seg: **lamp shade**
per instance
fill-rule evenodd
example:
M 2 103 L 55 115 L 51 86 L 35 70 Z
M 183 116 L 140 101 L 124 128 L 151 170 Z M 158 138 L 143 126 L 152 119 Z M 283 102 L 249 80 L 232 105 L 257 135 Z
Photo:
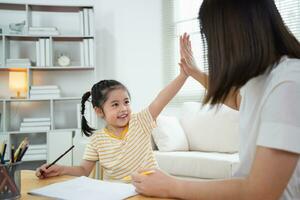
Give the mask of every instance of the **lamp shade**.
M 12 90 L 22 91 L 26 91 L 27 87 L 27 73 L 22 71 L 10 71 L 9 74 L 9 88 Z

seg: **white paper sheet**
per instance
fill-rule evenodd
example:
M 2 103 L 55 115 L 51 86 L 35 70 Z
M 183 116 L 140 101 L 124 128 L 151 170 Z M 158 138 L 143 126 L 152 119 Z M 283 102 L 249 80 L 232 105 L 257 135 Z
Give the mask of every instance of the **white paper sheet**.
M 80 200 L 84 199 L 95 200 L 119 200 L 127 198 L 136 195 L 135 188 L 132 184 L 119 183 L 103 181 L 97 180 L 82 176 L 68 181 L 53 184 L 37 189 L 32 190 L 28 194 L 45 196 L 59 199 L 72 200 Z

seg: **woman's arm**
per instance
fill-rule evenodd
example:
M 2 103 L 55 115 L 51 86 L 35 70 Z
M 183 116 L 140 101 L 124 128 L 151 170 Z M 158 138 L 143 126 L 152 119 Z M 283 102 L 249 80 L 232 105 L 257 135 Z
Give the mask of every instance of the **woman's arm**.
M 250 173 L 248 177 L 239 179 L 203 181 L 188 181 L 176 179 L 158 171 L 150 175 L 145 176 L 137 174 L 133 174 L 133 183 L 139 193 L 151 196 L 168 197 L 186 199 L 197 199 L 214 200 L 218 199 L 227 200 L 237 199 L 246 200 L 250 199 L 263 200 L 267 199 L 269 200 L 278 199 L 281 195 L 287 185 L 289 180 L 293 173 L 299 158 L 299 154 L 296 154 L 284 151 L 261 147 L 257 147 L 255 159 Z
M 190 36 L 185 33 L 184 34 L 180 39 L 180 49 L 181 61 L 180 66 L 182 67 L 186 74 L 190 75 L 192 77 L 196 80 L 206 89 L 208 88 L 208 75 L 200 70 L 198 68 L 193 55 L 191 44 L 189 37 Z M 232 90 L 224 102 L 224 104 L 236 110 L 239 110 L 239 108 L 241 100 L 241 96 L 239 90 L 238 91 Z

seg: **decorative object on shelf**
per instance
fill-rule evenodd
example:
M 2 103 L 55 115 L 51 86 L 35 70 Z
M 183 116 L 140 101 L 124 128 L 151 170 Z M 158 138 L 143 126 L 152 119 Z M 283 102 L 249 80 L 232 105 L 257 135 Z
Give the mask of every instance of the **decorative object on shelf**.
M 24 30 L 24 27 L 26 23 L 24 19 L 21 23 L 10 23 L 9 25 L 10 33 L 17 34 L 22 34 Z
M 26 92 L 27 88 L 27 73 L 23 71 L 10 71 L 9 74 L 9 88 L 12 90 L 17 92 L 17 95 L 10 98 L 15 99 L 23 99 L 27 98 L 25 96 L 21 96 L 21 92 Z
M 69 57 L 67 55 L 63 54 L 62 54 L 58 57 L 57 62 L 59 66 L 64 66 L 62 67 L 70 65 L 70 61 L 71 61 Z
M 13 59 L 9 58 L 11 59 L 6 59 L 6 65 L 10 67 L 27 67 L 32 65 L 32 63 L 30 59 L 28 58 L 21 58 Z

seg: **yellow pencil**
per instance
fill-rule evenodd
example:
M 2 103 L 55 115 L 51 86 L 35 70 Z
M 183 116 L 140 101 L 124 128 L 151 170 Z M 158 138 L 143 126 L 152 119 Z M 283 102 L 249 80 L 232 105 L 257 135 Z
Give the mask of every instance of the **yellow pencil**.
M 28 139 L 26 136 L 19 145 L 14 154 L 14 160 L 17 160 L 18 155 L 22 152 L 20 152 L 21 148 L 25 149 L 24 148 L 28 143 Z
M 147 175 L 151 174 L 155 172 L 154 170 L 148 170 L 150 171 L 145 171 L 139 174 L 143 175 Z M 127 176 L 122 179 L 124 181 L 131 181 L 132 179 L 132 177 L 131 176 Z

